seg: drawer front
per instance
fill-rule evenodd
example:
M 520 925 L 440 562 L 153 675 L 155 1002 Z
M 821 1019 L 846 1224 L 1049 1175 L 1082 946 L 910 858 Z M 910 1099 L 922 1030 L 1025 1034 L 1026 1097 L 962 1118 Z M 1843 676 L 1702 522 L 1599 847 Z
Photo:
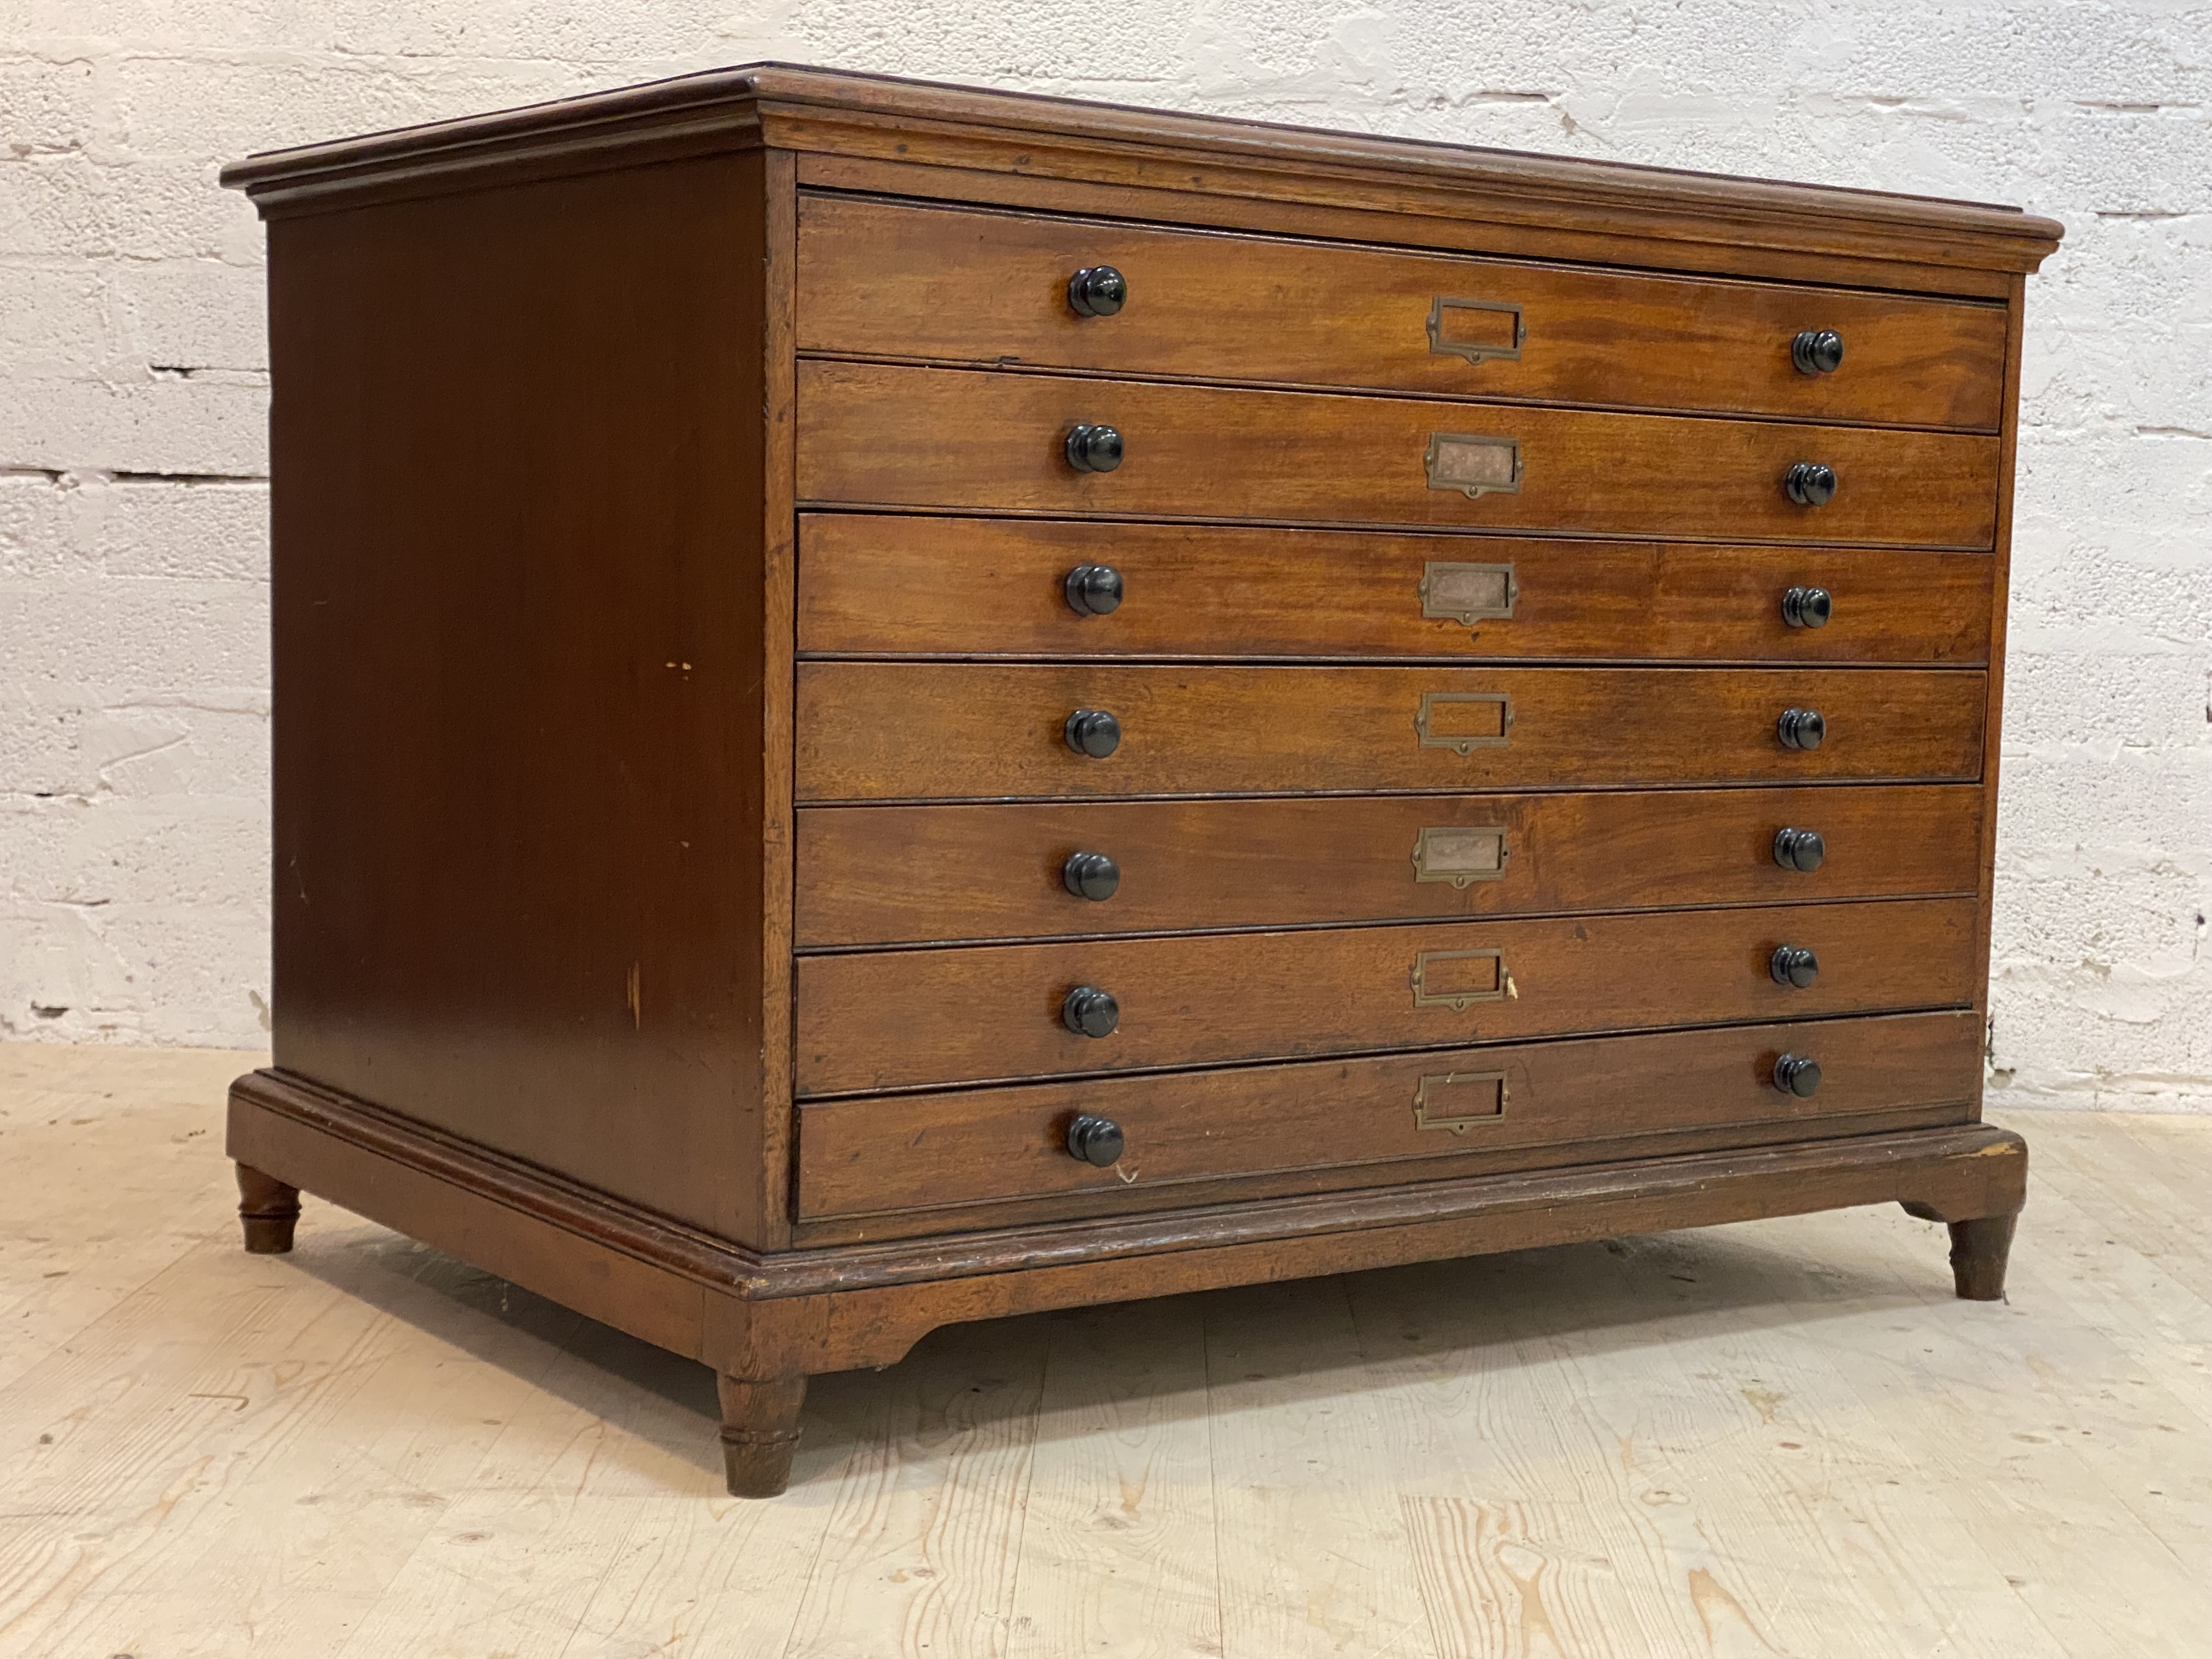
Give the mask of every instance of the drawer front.
M 1706 791 L 803 808 L 797 815 L 795 930 L 799 948 L 1219 929 L 1967 893 L 1976 891 L 1983 793 L 1971 785 Z M 1810 872 L 1777 862 L 1777 836 L 1789 829 L 1820 836 L 1821 860 Z
M 1974 671 L 1258 667 L 807 662 L 798 667 L 797 795 L 805 800 L 1401 791 L 1607 785 L 1977 780 L 1981 769 L 1985 676 Z M 1111 753 L 1097 757 L 1069 746 L 1070 718 L 1079 710 L 1113 715 L 1120 736 Z M 1784 746 L 1781 720 L 1791 709 L 1819 713 L 1826 733 L 1816 749 Z
M 807 514 L 800 520 L 797 637 L 802 653 L 978 657 L 1394 657 L 1744 660 L 1809 663 L 1981 665 L 1986 659 L 1994 562 L 1986 554 L 1452 537 L 1233 526 L 963 520 L 887 514 Z M 1078 610 L 1068 596 L 1069 574 L 1086 565 L 1114 572 L 1122 597 L 1109 613 Z M 1806 626 L 1805 590 L 1827 594 L 1827 623 Z M 1794 624 L 1784 600 L 1798 589 Z
M 1826 289 L 1654 276 L 1457 257 L 810 196 L 800 198 L 797 342 L 803 351 L 1528 400 L 1989 429 L 1999 424 L 2007 331 L 2002 307 Z M 1113 315 L 1079 316 L 1068 300 L 1071 275 L 1105 264 L 1124 275 L 1128 298 Z M 1839 369 L 1804 373 L 1792 359 L 1796 336 L 1817 330 L 1840 333 L 1846 349 Z
M 1998 445 L 1995 436 L 1474 404 L 813 361 L 799 364 L 798 472 L 801 505 L 872 505 L 1050 514 L 1540 530 L 1610 535 L 1990 548 L 1997 501 Z M 1079 471 L 1066 459 L 1067 438 L 1077 424 L 1114 428 L 1124 458 L 1113 471 Z M 1785 492 L 1785 476 L 1799 464 L 1829 468 L 1837 485 L 1826 505 L 1800 505 Z
M 1137 939 L 1113 939 L 802 957 L 797 963 L 797 1091 L 806 1096 L 1617 1030 L 1967 1005 L 1973 998 L 1974 901 L 1942 899 Z M 1063 1018 L 1071 993 L 1082 987 L 1106 992 L 1118 1004 L 1118 1021 L 1106 1036 L 1079 1035 Z M 1770 966 L 1784 945 L 1813 951 L 1818 974 L 1804 989 L 1777 982 Z
M 1784 1126 L 1795 1133 L 1851 1133 L 1853 1116 L 1927 1107 L 1970 1112 L 1980 1077 L 1980 1031 L 1969 1012 L 1430 1051 L 1417 1054 L 816 1103 L 800 1112 L 799 1208 L 808 1219 L 1094 1194 L 1127 1200 L 1140 1189 L 1334 1170 L 1340 1187 L 1448 1177 L 1498 1164 L 1516 1149 L 1551 1149 L 1521 1164 L 1592 1162 L 1607 1142 L 1670 1132 Z M 1107 1118 L 1122 1131 L 1119 1163 L 1098 1169 L 1067 1152 L 1067 1126 L 1079 1113 Z M 1822 1068 L 1818 1091 L 1804 1099 L 1773 1086 L 1773 1064 L 1784 1052 L 1812 1057 Z

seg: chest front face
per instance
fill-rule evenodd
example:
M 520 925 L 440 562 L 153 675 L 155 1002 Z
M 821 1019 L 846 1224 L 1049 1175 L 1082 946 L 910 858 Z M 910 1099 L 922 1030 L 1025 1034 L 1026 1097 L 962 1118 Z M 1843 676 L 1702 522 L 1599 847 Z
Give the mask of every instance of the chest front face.
M 1359 1188 L 1679 1149 L 1741 1146 L 1969 1121 L 1977 1115 L 2018 277 L 1936 265 L 1875 228 L 1722 241 L 1627 210 L 1533 227 L 1290 182 L 1259 202 L 933 169 L 906 160 L 801 155 L 793 224 L 793 1066 L 799 1236 L 829 1242 Z M 1071 1123 L 1110 1121 L 1115 1158 L 1071 1151 Z M 1481 1111 L 1435 1109 L 1463 1078 L 1480 1079 Z

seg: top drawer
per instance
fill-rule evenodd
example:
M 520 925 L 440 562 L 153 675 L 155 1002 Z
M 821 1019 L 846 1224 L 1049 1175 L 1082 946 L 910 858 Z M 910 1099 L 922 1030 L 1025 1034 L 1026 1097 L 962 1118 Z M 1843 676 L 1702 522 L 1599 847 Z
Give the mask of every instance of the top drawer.
M 809 195 L 799 203 L 798 349 L 872 357 L 1052 368 L 1628 408 L 1784 416 L 1798 420 L 1996 429 L 2001 420 L 2007 323 L 2002 307 L 1800 286 L 1626 274 L 1426 253 Z M 1127 301 L 1113 315 L 1079 316 L 1069 302 L 1072 274 L 1105 264 L 1122 274 Z M 1842 337 L 1844 359 L 1832 372 L 1802 372 L 1792 357 L 1796 336 L 1826 330 Z

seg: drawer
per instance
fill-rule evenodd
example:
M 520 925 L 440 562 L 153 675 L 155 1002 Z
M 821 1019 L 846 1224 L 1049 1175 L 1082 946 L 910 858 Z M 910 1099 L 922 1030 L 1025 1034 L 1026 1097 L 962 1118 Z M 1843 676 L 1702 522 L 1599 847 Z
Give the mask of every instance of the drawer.
M 1437 536 L 1237 526 L 955 519 L 890 514 L 808 514 L 800 520 L 797 630 L 801 652 L 864 655 L 1575 659 L 1978 665 L 1986 661 L 1994 562 L 1987 554 Z M 1078 611 L 1067 593 L 1071 572 L 1102 566 L 1117 578 L 1121 599 L 1110 613 Z M 1829 596 L 1826 625 L 1794 625 L 1784 615 L 1784 595 L 1816 587 Z
M 1968 1005 L 1974 996 L 1975 902 L 1942 899 L 1052 943 L 800 957 L 797 964 L 797 1092 L 815 1095 L 1463 1043 L 1513 1038 Z M 1118 1021 L 1104 1036 L 1079 1036 L 1063 1021 L 1066 999 L 1079 987 L 1104 991 L 1118 1003 Z M 1783 945 L 1814 951 L 1819 972 L 1805 989 L 1776 982 L 1770 960 Z
M 806 195 L 799 206 L 797 343 L 802 351 L 1563 403 L 1995 429 L 2003 391 L 2007 320 L 2001 307 L 1819 288 L 1683 278 Z M 1128 297 L 1114 315 L 1080 317 L 1069 304 L 1071 275 L 1103 265 L 1121 272 Z M 1835 372 L 1801 372 L 1791 352 L 1801 331 L 1840 333 L 1844 360 Z
M 801 800 L 1439 790 L 1607 785 L 1975 780 L 1980 775 L 1986 677 L 1967 670 L 1382 668 L 805 662 L 797 670 L 796 789 Z M 1113 715 L 1120 737 L 1111 753 L 1098 757 L 1071 749 L 1067 732 L 1077 710 Z M 1816 750 L 1784 746 L 1780 720 L 1792 708 L 1820 713 L 1826 732 Z
M 795 932 L 799 948 L 1183 931 L 1970 893 L 1977 890 L 1983 794 L 1972 785 L 1656 792 L 802 808 L 796 816 Z M 1777 863 L 1777 834 L 1785 828 L 1816 833 L 1825 851 L 1811 872 Z M 1084 854 L 1111 862 L 1112 888 L 1103 900 L 1079 896 L 1066 872 Z M 1106 886 L 1094 866 L 1092 891 Z
M 808 1220 L 1098 1194 L 1124 1205 L 1148 1190 L 1243 1178 L 1333 1173 L 1299 1188 L 1364 1186 L 1627 1155 L 1621 1141 L 1697 1131 L 1737 1131 L 1721 1145 L 1778 1126 L 1792 1137 L 1855 1132 L 1854 1117 L 1922 1108 L 1967 1116 L 1980 1082 L 1980 1030 L 1970 1011 L 1436 1050 L 1423 1054 L 822 1103 L 800 1111 L 799 1210 Z M 1119 1164 L 1098 1169 L 1068 1152 L 1067 1127 L 1079 1113 L 1109 1120 L 1124 1137 Z M 1773 1085 L 1774 1062 L 1784 1052 L 1813 1058 L 1822 1070 L 1817 1092 L 1803 1099 Z M 1668 1151 L 1663 1141 L 1634 1148 L 1640 1154 Z
M 1553 532 L 1641 537 L 1990 548 L 1997 505 L 1998 448 L 1996 436 L 1574 410 L 811 361 L 798 371 L 798 491 L 801 505 L 861 505 L 1133 518 L 1215 519 Z M 1079 471 L 1066 457 L 1075 425 L 1112 428 L 1121 441 L 1123 461 L 1112 471 Z M 1829 468 L 1837 487 L 1826 505 L 1798 505 L 1785 491 L 1785 475 L 1799 464 Z

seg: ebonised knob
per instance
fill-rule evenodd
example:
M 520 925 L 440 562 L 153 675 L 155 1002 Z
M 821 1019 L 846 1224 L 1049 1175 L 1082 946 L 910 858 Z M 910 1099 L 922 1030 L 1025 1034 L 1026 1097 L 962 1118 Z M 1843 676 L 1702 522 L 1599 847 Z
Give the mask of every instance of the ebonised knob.
M 1818 629 L 1826 627 L 1832 615 L 1832 596 L 1826 589 L 1820 587 L 1792 586 L 1786 590 L 1781 602 L 1782 618 L 1791 628 Z
M 1821 1067 L 1812 1057 L 1784 1053 L 1777 1059 L 1772 1072 L 1773 1085 L 1783 1093 L 1809 1098 L 1818 1090 L 1821 1080 Z
M 1110 856 L 1095 852 L 1079 851 L 1070 854 L 1062 866 L 1063 883 L 1069 894 L 1093 902 L 1102 902 L 1112 898 L 1117 890 L 1121 874 L 1117 864 Z
M 1103 1038 L 1112 1034 L 1118 1025 L 1118 1002 L 1111 994 L 1093 986 L 1079 986 L 1067 992 L 1062 1005 L 1062 1021 L 1072 1032 L 1094 1038 Z
M 1832 330 L 1809 330 L 1798 332 L 1792 340 L 1791 353 L 1794 366 L 1806 375 L 1832 374 L 1839 368 L 1844 359 L 1844 343 L 1840 334 Z
M 1089 472 L 1110 472 L 1122 464 L 1124 451 L 1122 436 L 1115 427 L 1102 424 L 1077 424 L 1069 430 L 1063 445 L 1068 464 L 1077 471 Z
M 1068 305 L 1079 317 L 1112 316 L 1123 308 L 1127 298 L 1127 282 L 1122 272 L 1109 264 L 1082 268 L 1071 276 L 1067 287 Z
M 1771 975 L 1776 983 L 1798 989 L 1810 988 L 1817 981 L 1819 966 L 1815 952 L 1809 948 L 1785 945 L 1778 947 L 1771 955 L 1769 964 Z
M 1792 464 L 1785 473 L 1783 481 L 1784 491 L 1791 501 L 1801 506 L 1818 507 L 1826 505 L 1833 498 L 1838 487 L 1838 478 L 1834 471 L 1825 464 L 1801 461 Z
M 1777 831 L 1773 843 L 1773 860 L 1783 868 L 1806 872 L 1819 870 L 1825 858 L 1825 840 L 1818 831 L 1786 827 Z
M 1076 1115 L 1068 1127 L 1065 1141 L 1069 1153 L 1078 1160 L 1098 1168 L 1109 1168 L 1121 1159 L 1126 1140 L 1121 1127 L 1110 1119 L 1086 1114 Z
M 1064 736 L 1068 747 L 1076 752 L 1096 759 L 1111 756 L 1118 747 L 1122 734 L 1117 718 L 1109 711 L 1079 708 L 1068 714 L 1064 724 Z
M 1808 750 L 1818 749 L 1826 737 L 1825 719 L 1818 710 L 1792 708 L 1784 711 L 1778 720 L 1778 737 L 1785 748 Z
M 1085 563 L 1071 569 L 1064 580 L 1064 592 L 1067 605 L 1080 616 L 1107 615 L 1119 608 L 1125 596 L 1122 575 L 1110 566 Z

